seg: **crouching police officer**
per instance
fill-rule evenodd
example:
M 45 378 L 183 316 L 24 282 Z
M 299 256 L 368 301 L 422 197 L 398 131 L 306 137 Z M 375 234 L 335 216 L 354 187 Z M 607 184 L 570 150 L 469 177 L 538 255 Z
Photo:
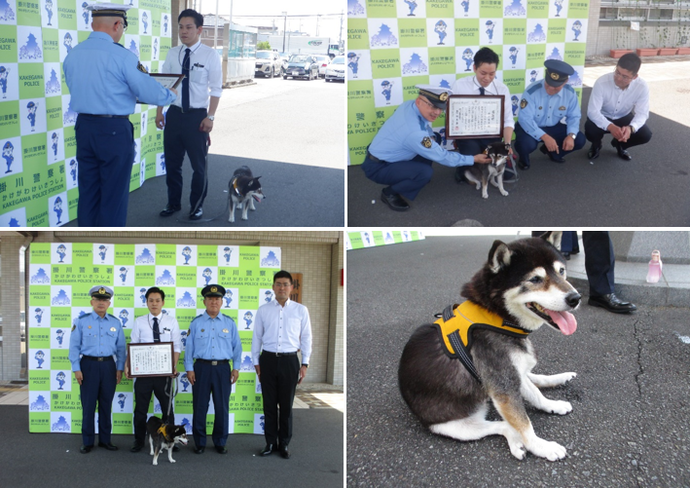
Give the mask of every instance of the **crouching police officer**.
M 586 142 L 584 134 L 579 131 L 581 113 L 577 94 L 571 86 L 566 84 L 570 75 L 574 74 L 574 70 L 568 63 L 554 59 L 545 61 L 546 72 L 544 80 L 539 80 L 528 86 L 521 101 L 515 130 L 516 138 L 514 146 L 519 155 L 518 167 L 526 171 L 530 166 L 530 155 L 543 140 L 541 151 L 556 163 L 565 163 L 563 156 L 584 146 Z M 565 124 L 560 121 L 565 118 Z
M 377 183 L 387 185 L 382 191 L 381 198 L 393 211 L 405 211 L 409 209 L 409 205 L 402 197 L 414 200 L 419 192 L 430 180 L 433 173 L 432 161 L 449 167 L 470 166 L 476 163 L 490 163 L 491 159 L 483 154 L 472 156 L 450 152 L 440 146 L 440 138 L 432 129 L 431 125 L 446 108 L 448 96 L 452 94 L 451 90 L 418 84 L 419 94 L 416 99 L 402 103 L 380 129 L 368 149 L 362 168 L 369 179 Z
M 82 434 L 83 444 L 80 449 L 80 453 L 89 453 L 94 446 L 95 434 L 95 409 L 98 402 L 99 422 L 99 446 L 113 451 L 119 449 L 111 443 L 111 408 L 116 386 L 121 381 L 126 355 L 125 336 L 119 320 L 107 313 L 114 291 L 106 286 L 95 286 L 89 290 L 93 312 L 75 320 L 70 337 L 69 357 L 75 377 L 80 386 L 82 409 Z

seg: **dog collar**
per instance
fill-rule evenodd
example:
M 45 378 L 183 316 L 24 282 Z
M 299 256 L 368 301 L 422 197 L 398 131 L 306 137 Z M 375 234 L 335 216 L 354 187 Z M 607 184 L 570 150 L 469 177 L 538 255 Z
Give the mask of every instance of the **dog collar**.
M 445 346 L 447 356 L 460 360 L 471 375 L 481 384 L 480 378 L 469 353 L 473 340 L 473 332 L 478 329 L 484 329 L 517 338 L 526 338 L 530 332 L 505 320 L 498 315 L 470 301 L 460 304 L 450 305 L 440 314 L 435 315 L 438 319 L 434 323 L 437 327 Z

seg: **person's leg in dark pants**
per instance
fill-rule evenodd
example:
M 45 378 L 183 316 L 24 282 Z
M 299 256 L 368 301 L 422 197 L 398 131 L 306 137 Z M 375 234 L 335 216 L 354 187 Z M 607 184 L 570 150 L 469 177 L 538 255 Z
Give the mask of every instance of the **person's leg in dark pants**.
M 99 446 L 102 444 L 111 444 L 111 439 L 112 424 L 111 417 L 112 403 L 114 396 L 117 383 L 116 380 L 116 363 L 112 360 L 107 361 L 97 362 L 99 366 L 100 386 L 98 397 L 99 427 Z
M 152 385 L 151 383 L 154 378 L 137 378 L 134 383 L 135 405 L 134 417 L 135 445 L 132 449 L 136 451 L 135 446 L 144 446 L 147 432 L 146 427 L 147 415 L 152 393 Z
M 168 193 L 168 205 L 177 208 L 181 208 L 181 198 L 183 186 L 182 169 L 185 153 L 185 147 L 184 140 L 182 136 L 185 130 L 184 123 L 184 114 L 177 108 L 171 106 L 166 115 L 166 122 L 164 130 L 164 150 L 166 165 L 166 182 Z
M 292 407 L 294 400 L 297 382 L 299 378 L 299 371 L 300 365 L 297 356 L 286 356 L 280 358 L 280 370 L 278 382 L 279 424 L 279 428 L 278 435 L 280 448 L 287 448 L 291 440 L 292 434 Z
M 186 151 L 191 163 L 193 171 L 190 196 L 190 212 L 192 213 L 202 206 L 207 193 L 207 158 L 209 135 L 198 130 L 201 123 L 206 116 L 206 111 L 196 111 L 185 114 L 187 130 L 184 135 L 184 142 Z
M 615 313 L 629 313 L 636 310 L 636 306 L 632 303 L 620 301 L 614 292 L 614 277 L 615 257 L 611 240 L 608 231 L 584 231 L 583 236 L 583 244 L 585 255 L 585 267 L 590 287 L 589 305 L 600 307 Z
M 208 370 L 213 367 L 210 364 L 195 360 L 194 367 L 195 376 L 196 380 L 192 388 L 193 396 L 193 436 L 195 444 L 197 450 L 205 448 L 206 444 L 206 420 L 211 392 L 211 372 Z
M 217 450 L 224 447 L 227 441 L 229 426 L 229 399 L 231 390 L 230 371 L 230 367 L 228 362 L 224 362 L 212 368 L 212 390 L 215 415 L 212 436 L 213 443 Z
M 80 364 L 83 378 L 80 388 L 80 394 L 82 406 L 82 441 L 84 446 L 93 446 L 95 441 L 95 413 L 99 390 L 100 378 L 98 371 L 97 362 L 91 361 L 83 358 Z
M 264 432 L 266 444 L 271 445 L 277 449 L 278 433 L 278 392 L 277 357 L 267 354 L 261 354 L 259 361 L 261 374 L 260 377 L 263 401 L 264 421 Z

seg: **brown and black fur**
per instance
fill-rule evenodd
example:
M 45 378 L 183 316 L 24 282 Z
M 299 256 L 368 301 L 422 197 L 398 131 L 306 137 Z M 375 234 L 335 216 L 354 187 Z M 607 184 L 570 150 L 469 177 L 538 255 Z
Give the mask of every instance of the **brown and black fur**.
M 176 443 L 187 445 L 187 440 L 186 431 L 184 426 L 180 426 L 165 424 L 159 417 L 151 416 L 146 425 L 150 447 L 150 455 L 154 456 L 152 465 L 157 465 L 158 457 L 163 449 L 167 449 L 170 463 L 176 463 L 172 456 L 173 449 Z

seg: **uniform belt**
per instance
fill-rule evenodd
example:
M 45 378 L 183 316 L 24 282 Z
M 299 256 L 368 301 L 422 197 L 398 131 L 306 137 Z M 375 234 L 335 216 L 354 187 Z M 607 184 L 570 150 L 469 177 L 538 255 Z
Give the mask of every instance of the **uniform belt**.
M 100 357 L 88 356 L 84 355 L 83 357 L 82 355 L 82 359 L 85 359 L 93 361 L 100 361 L 98 362 L 106 361 L 110 360 L 110 361 L 114 360 L 112 356 Z
M 263 351 L 262 354 L 267 354 L 271 356 L 277 357 L 286 356 L 293 356 L 297 355 L 297 352 L 277 352 Z
M 129 119 L 129 115 L 118 115 L 98 114 L 88 114 L 80 113 L 79 115 L 88 117 L 107 118 L 116 118 Z
M 222 363 L 228 363 L 229 361 L 228 359 L 214 360 L 209 360 L 198 358 L 197 357 L 196 361 L 199 362 L 211 364 L 213 366 L 215 366 Z
M 385 163 L 387 162 L 382 160 L 381 160 L 372 155 L 368 150 L 367 152 L 367 157 L 372 160 L 376 162 Z

